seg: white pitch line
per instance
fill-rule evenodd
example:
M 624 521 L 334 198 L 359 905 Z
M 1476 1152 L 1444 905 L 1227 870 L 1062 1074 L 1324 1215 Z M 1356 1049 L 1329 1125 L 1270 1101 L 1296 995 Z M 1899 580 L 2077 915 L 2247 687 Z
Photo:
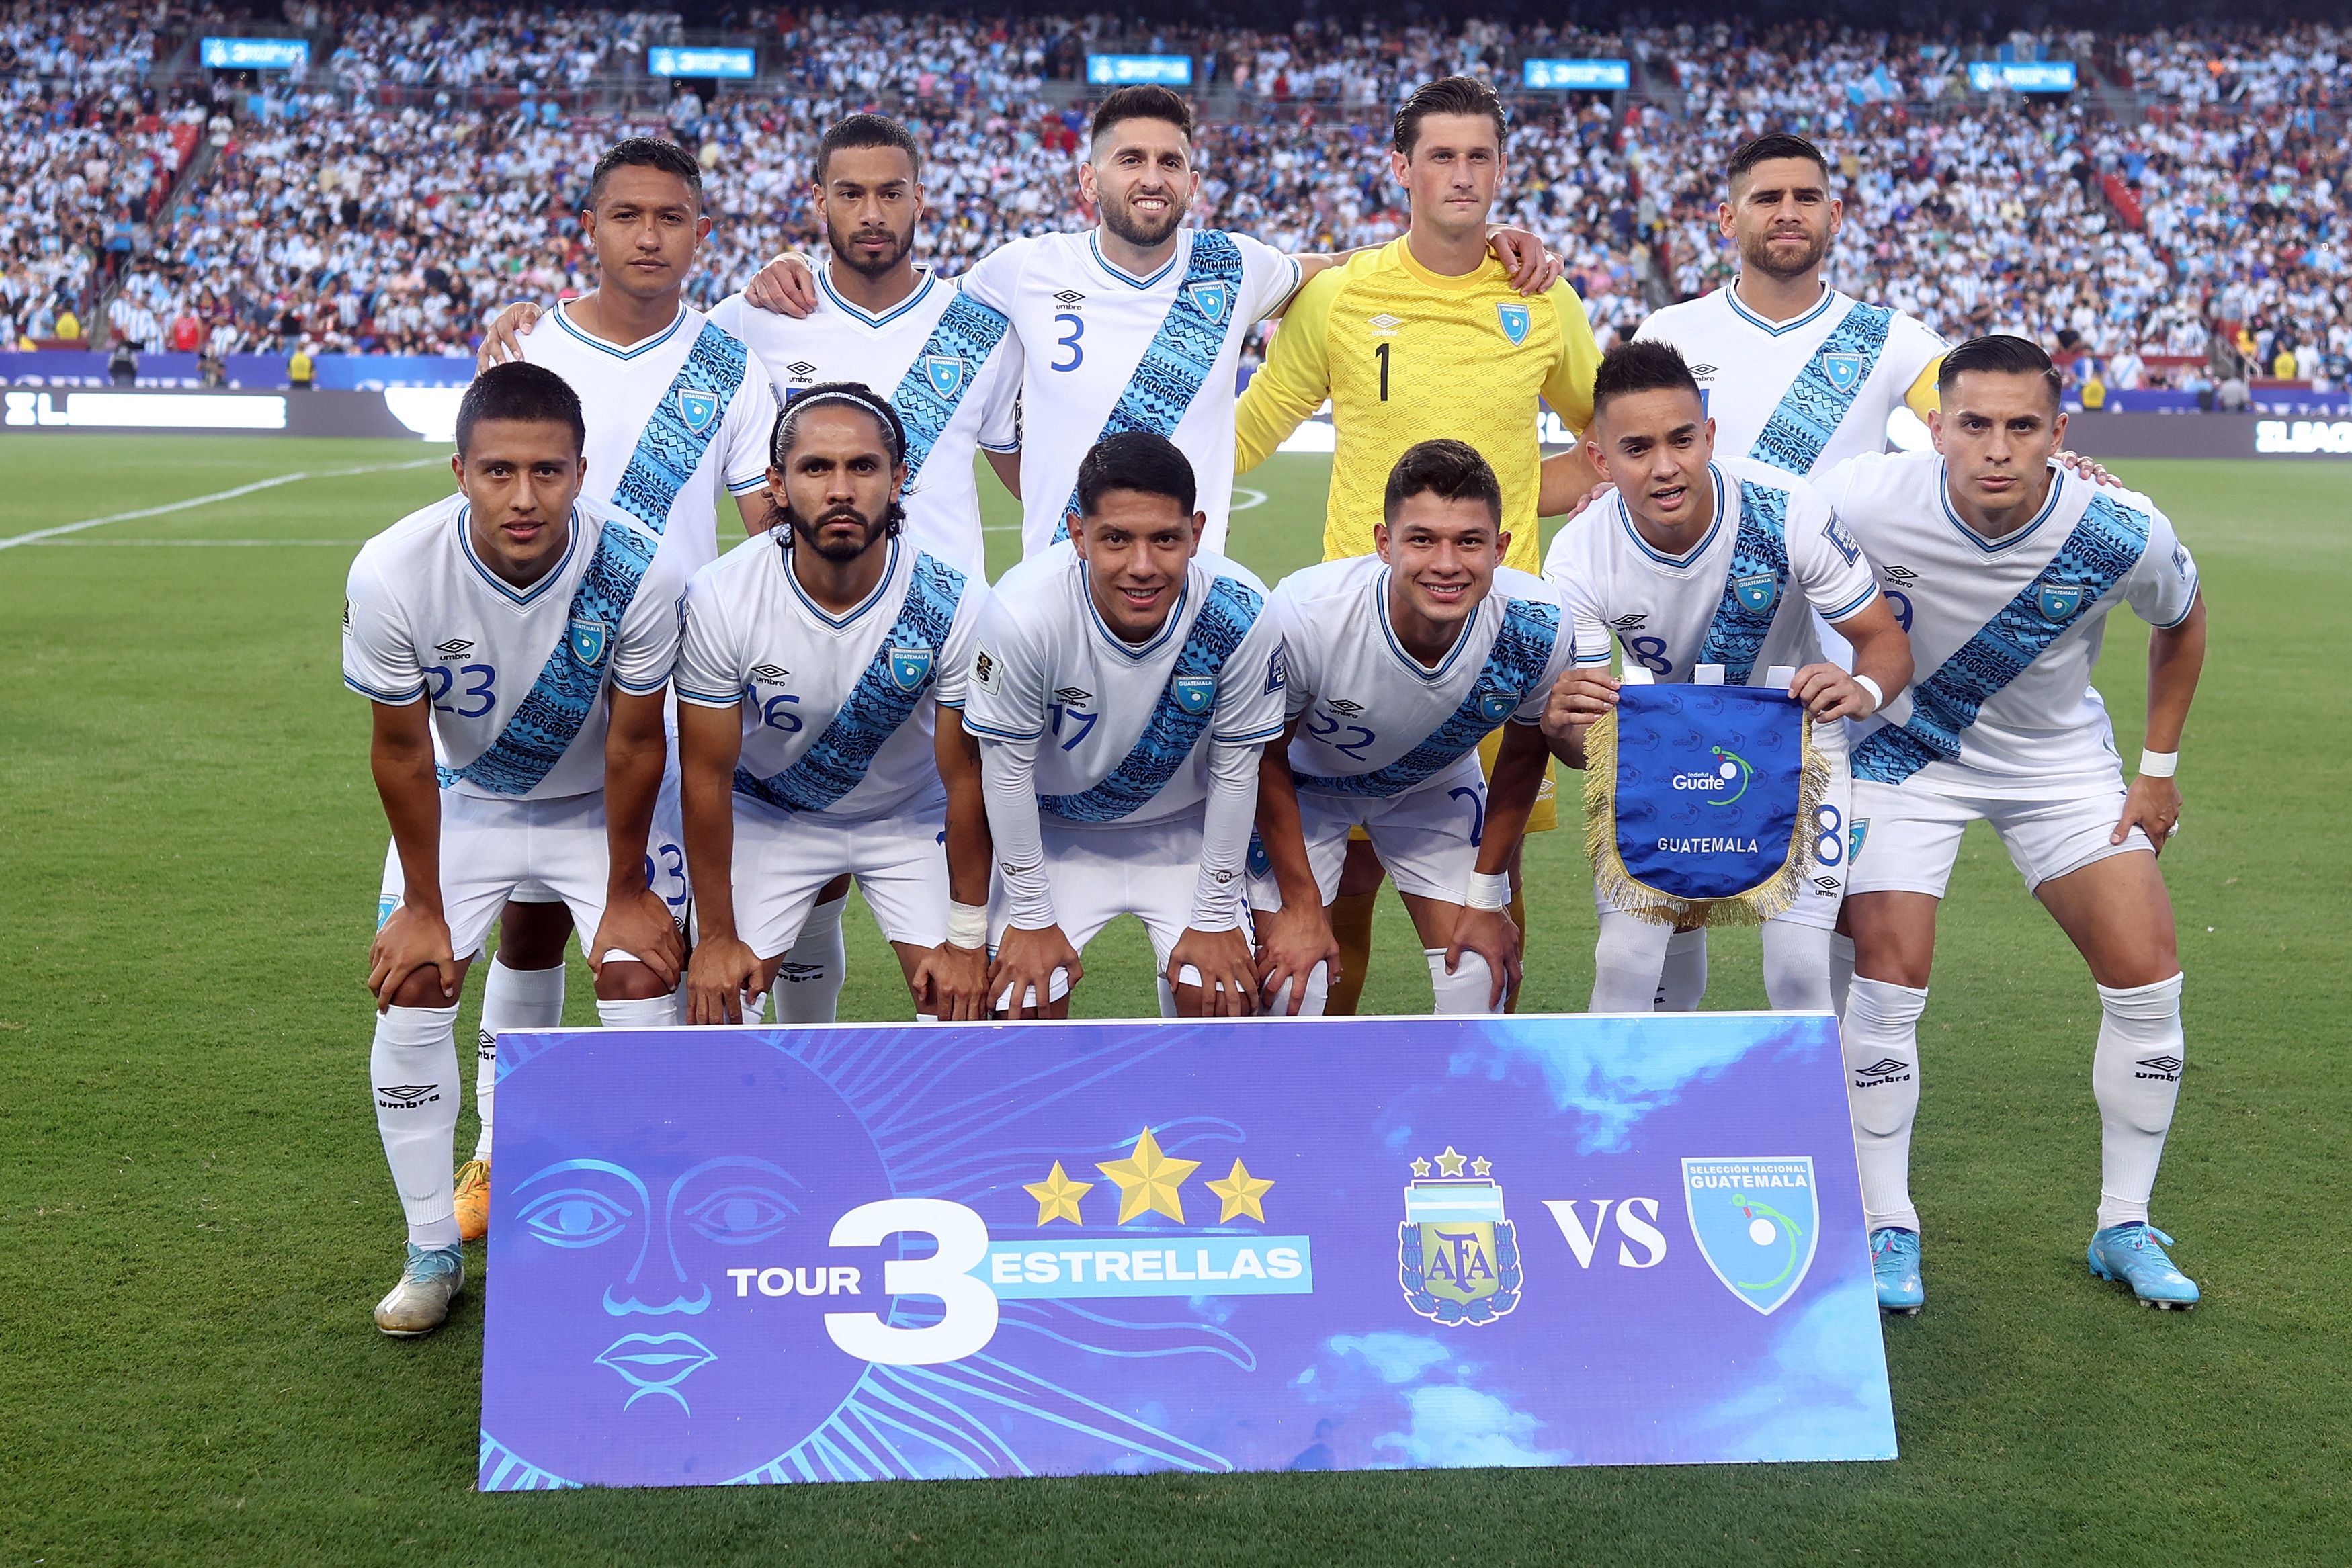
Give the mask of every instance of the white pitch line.
M 109 538 L 105 539 L 65 538 L 32 541 L 46 548 L 155 547 L 185 548 L 331 547 L 356 549 L 368 541 L 363 539 L 254 538 L 221 539 L 198 538 L 182 539 L 144 538 L 135 539 Z
M 1235 512 L 1253 508 L 1265 503 L 1268 497 L 1265 492 L 1244 486 L 1235 486 L 1233 499 L 1229 507 L 1229 512 Z
M 407 462 L 379 464 L 319 471 L 301 471 L 275 476 L 219 492 L 153 507 L 125 511 L 0 538 L 0 550 L 55 538 L 109 524 L 163 515 L 235 498 L 288 484 L 312 479 L 345 476 L 426 466 L 446 460 L 438 456 Z

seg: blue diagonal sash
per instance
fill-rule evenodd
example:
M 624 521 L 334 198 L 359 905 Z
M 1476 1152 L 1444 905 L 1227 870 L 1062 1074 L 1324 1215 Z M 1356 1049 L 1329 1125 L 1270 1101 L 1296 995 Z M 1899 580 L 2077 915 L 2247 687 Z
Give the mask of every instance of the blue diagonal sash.
M 1787 492 L 1740 481 L 1735 486 L 1738 521 L 1732 554 L 1718 607 L 1706 631 L 1696 664 L 1722 665 L 1727 685 L 1748 685 L 1759 653 L 1778 612 L 1788 584 L 1789 562 L 1785 533 Z
M 1800 476 L 1808 476 L 1849 413 L 1863 386 L 1867 382 L 1885 347 L 1895 314 L 1892 309 L 1856 302 L 1805 364 L 1759 434 L 1748 456 Z M 1824 355 L 1851 354 L 1860 356 L 1861 371 L 1843 392 L 1832 382 L 1824 364 Z
M 1009 328 L 1008 318 L 959 292 L 931 330 L 890 398 L 906 433 L 908 477 L 901 495 L 911 493 L 926 460 Z M 952 388 L 943 392 L 933 376 L 934 365 L 955 365 Z
M 629 463 L 613 494 L 611 504 L 631 514 L 656 534 L 665 533 L 677 495 L 692 476 L 719 430 L 745 374 L 748 352 L 740 341 L 706 320 L 681 367 L 655 406 Z M 710 409 L 698 427 L 688 415 L 694 407 Z
M 1472 750 L 1541 686 L 1559 633 L 1560 614 L 1557 606 L 1516 599 L 1508 603 L 1486 663 L 1458 707 L 1433 733 L 1391 763 L 1362 774 L 1333 776 L 1296 773 L 1295 781 L 1298 788 L 1329 794 L 1394 798 L 1426 781 Z
M 1254 625 L 1263 607 L 1263 595 L 1235 580 L 1221 577 L 1213 583 L 1179 653 L 1151 715 L 1127 757 L 1100 781 L 1078 794 L 1039 795 L 1039 806 L 1066 821 L 1100 822 L 1120 821 L 1156 797 L 1185 761 L 1214 716 L 1214 698 L 1189 713 L 1179 698 L 1179 683 L 1213 682 Z
M 1233 314 L 1240 308 L 1243 263 L 1239 246 L 1224 233 L 1203 229 L 1194 234 L 1187 267 L 1165 318 L 1097 439 L 1137 430 L 1171 437 L 1214 366 L 1223 347 Z M 1079 507 L 1075 485 L 1053 534 L 1056 541 L 1067 538 L 1067 519 Z M 1213 316 L 1203 299 L 1218 306 Z
M 1932 762 L 1958 760 L 1961 732 L 1975 722 L 1983 705 L 2002 690 L 2137 564 L 2149 541 L 2148 517 L 2102 496 L 2095 497 L 2064 543 L 2039 575 L 1931 674 L 1913 685 L 1911 716 L 1901 725 L 1877 728 L 1854 749 L 1851 761 L 1853 778 L 1897 785 Z M 2053 601 L 2071 606 L 2071 612 L 2055 620 L 2042 610 L 2044 591 L 2052 589 L 2077 591 L 2053 595 Z
M 919 553 L 899 612 L 840 708 L 799 759 L 765 779 L 739 766 L 733 779 L 734 791 L 785 811 L 823 810 L 843 800 L 864 780 L 875 758 L 933 686 L 967 579 L 962 572 L 925 554 Z M 929 652 L 929 663 L 922 676 L 910 689 L 892 672 L 897 653 L 919 648 Z
M 438 768 L 439 785 L 446 789 L 462 779 L 498 795 L 522 796 L 537 786 L 570 748 L 599 695 L 624 618 L 654 557 L 657 544 L 621 521 L 605 522 L 593 555 L 572 599 L 565 628 L 531 688 L 492 743 L 463 768 Z M 606 631 L 594 643 L 593 660 L 583 660 L 569 628 L 586 623 L 601 624 Z

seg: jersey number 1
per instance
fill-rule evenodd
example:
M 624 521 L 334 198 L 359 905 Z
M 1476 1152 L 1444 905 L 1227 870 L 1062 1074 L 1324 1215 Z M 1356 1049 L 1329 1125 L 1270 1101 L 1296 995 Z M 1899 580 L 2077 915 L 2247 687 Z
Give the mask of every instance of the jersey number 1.
M 1379 362 L 1379 401 L 1386 402 L 1390 397 L 1391 353 L 1392 345 L 1384 341 L 1375 345 L 1374 353 Z

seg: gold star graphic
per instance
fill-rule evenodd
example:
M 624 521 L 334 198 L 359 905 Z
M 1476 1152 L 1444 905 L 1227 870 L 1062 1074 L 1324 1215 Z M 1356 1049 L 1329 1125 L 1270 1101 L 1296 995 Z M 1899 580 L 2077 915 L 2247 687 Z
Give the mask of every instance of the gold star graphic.
M 1212 1181 L 1205 1184 L 1208 1189 L 1222 1200 L 1221 1222 L 1229 1221 L 1244 1214 L 1261 1222 L 1265 1219 L 1261 1200 L 1275 1183 L 1271 1179 L 1252 1178 L 1242 1160 L 1237 1157 L 1228 1176 L 1221 1181 Z
M 1036 1225 L 1042 1227 L 1057 1218 L 1064 1219 L 1075 1225 L 1082 1224 L 1078 1201 L 1096 1183 L 1073 1181 L 1066 1176 L 1062 1163 L 1056 1160 L 1045 1182 L 1024 1184 L 1024 1190 L 1038 1201 L 1039 1210 Z
M 1477 1176 L 1486 1177 L 1491 1173 L 1491 1161 L 1482 1155 L 1471 1163 L 1471 1169 Z
M 1436 1160 L 1441 1175 L 1446 1177 L 1458 1177 L 1462 1176 L 1466 1157 L 1459 1153 L 1449 1144 Z
M 1121 1197 L 1118 1223 L 1122 1224 L 1146 1212 L 1160 1212 L 1181 1223 L 1184 1219 L 1179 1190 L 1183 1180 L 1198 1168 L 1199 1162 L 1171 1157 L 1162 1153 L 1149 1128 L 1145 1128 L 1129 1159 L 1098 1164 L 1097 1168 L 1120 1188 Z
M 1412 1168 L 1416 1178 L 1426 1178 L 1429 1175 L 1432 1167 L 1427 1158 L 1416 1157 L 1412 1163 Z

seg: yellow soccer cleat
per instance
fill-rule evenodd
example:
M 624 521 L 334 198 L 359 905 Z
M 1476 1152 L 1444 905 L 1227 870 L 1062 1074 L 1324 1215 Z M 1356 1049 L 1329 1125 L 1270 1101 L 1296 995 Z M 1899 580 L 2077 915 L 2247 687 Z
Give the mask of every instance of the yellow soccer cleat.
M 488 1159 L 476 1158 L 467 1162 L 456 1172 L 454 1190 L 454 1208 L 462 1239 L 467 1241 L 478 1241 L 486 1236 L 488 1222 L 490 1163 Z

